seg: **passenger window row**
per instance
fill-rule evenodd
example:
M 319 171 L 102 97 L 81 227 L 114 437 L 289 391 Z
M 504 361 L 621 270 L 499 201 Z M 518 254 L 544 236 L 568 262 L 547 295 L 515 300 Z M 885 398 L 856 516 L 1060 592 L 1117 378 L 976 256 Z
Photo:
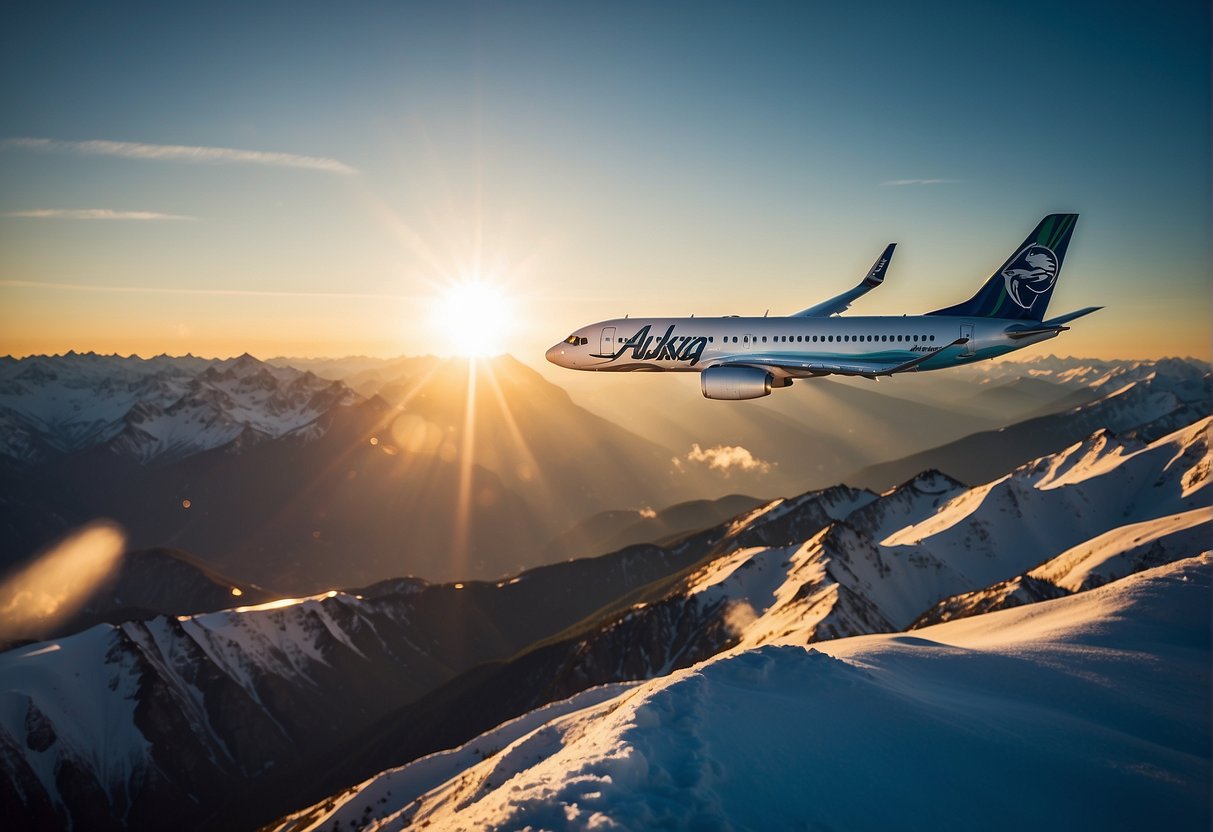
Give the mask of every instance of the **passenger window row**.
M 935 335 L 844 335 L 814 336 L 794 335 L 770 336 L 770 342 L 781 343 L 797 342 L 795 343 L 876 342 L 914 343 L 933 342 L 937 339 Z M 730 336 L 723 336 L 723 343 L 760 343 L 768 343 L 768 336 Z M 564 342 L 576 346 L 588 344 L 588 338 L 571 335 Z M 621 336 L 617 339 L 617 343 L 625 343 L 627 339 Z M 706 340 L 710 343 L 714 343 L 714 336 L 708 336 Z
M 937 338 L 933 335 L 872 335 L 788 336 L 772 336 L 773 342 L 861 342 L 894 342 L 898 343 L 917 342 L 934 342 Z M 735 343 L 741 342 L 748 343 L 752 340 L 750 336 L 726 336 L 724 341 Z M 768 343 L 768 336 L 761 336 L 761 343 Z M 759 342 L 759 336 L 753 336 L 753 342 Z

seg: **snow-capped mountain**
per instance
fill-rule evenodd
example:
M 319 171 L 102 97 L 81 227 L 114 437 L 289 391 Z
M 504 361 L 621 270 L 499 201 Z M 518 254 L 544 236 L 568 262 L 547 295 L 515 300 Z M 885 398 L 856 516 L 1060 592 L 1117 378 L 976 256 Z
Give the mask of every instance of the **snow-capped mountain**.
M 1213 376 L 1204 366 L 1180 360 L 1154 362 L 1140 362 L 1115 368 L 1088 387 L 1078 387 L 1083 399 L 1082 403 L 993 430 L 983 430 L 938 447 L 867 468 L 846 479 L 850 482 L 882 490 L 927 468 L 937 468 L 967 483 L 976 484 L 1005 474 L 1026 460 L 1056 452 L 1103 428 L 1119 434 L 1133 433 L 1149 441 L 1190 424 L 1210 414 Z
M 124 416 L 124 427 L 109 443 L 109 448 L 145 463 L 178 458 L 212 448 L 221 447 L 239 439 L 247 442 L 299 433 L 317 424 L 332 408 L 354 404 L 362 398 L 340 382 L 322 380 L 308 372 L 272 367 L 246 355 L 234 360 L 214 363 L 191 380 L 181 396 L 164 407 L 154 400 L 141 401 Z
M 63 641 L 14 650 L 0 656 L 4 692 L 0 715 L 0 741 L 7 777 L 8 816 L 19 807 L 45 828 L 64 825 L 69 815 L 135 827 L 152 828 L 174 813 L 173 802 L 220 801 L 224 783 L 254 776 L 280 759 L 315 755 L 337 731 L 360 728 L 388 689 L 404 697 L 440 672 L 438 664 L 420 649 L 408 650 L 404 627 L 383 604 L 365 604 L 335 593 L 331 597 L 181 618 L 160 618 L 118 626 L 100 625 Z M 194 810 L 204 819 L 210 810 Z
M 848 635 L 903 630 L 939 599 L 1016 575 L 1069 548 L 1082 535 L 1096 536 L 1151 513 L 1183 512 L 1207 502 L 1208 439 L 1204 425 L 1149 445 L 1129 441 L 1119 455 L 1109 443 L 1102 468 L 1095 460 L 1063 482 L 1059 475 L 1068 466 L 1059 459 L 1045 460 L 976 490 L 931 471 L 883 495 L 841 487 L 768 504 L 718 528 L 719 539 L 705 548 L 697 566 L 651 584 L 576 627 L 503 664 L 485 667 L 443 686 L 385 721 L 374 736 L 361 737 L 348 763 L 347 783 L 406 760 L 453 746 L 516 715 L 599 684 L 658 677 L 731 648 L 777 643 L 815 643 Z M 1055 499 L 1068 515 L 1082 515 L 1072 529 L 1056 528 L 1056 512 L 1031 513 Z M 1076 447 L 1064 460 L 1084 457 Z M 1175 558 L 1194 553 L 1172 550 Z
M 171 547 L 189 551 L 232 577 L 300 596 L 410 574 L 437 581 L 489 578 L 568 558 L 575 552 L 551 550 L 544 544 L 582 518 L 607 509 L 662 507 L 702 495 L 706 480 L 676 471 L 669 451 L 572 403 L 562 390 L 508 356 L 472 365 L 461 359 L 412 359 L 389 399 L 360 397 L 345 383 L 243 357 L 226 361 L 61 356 L 0 363 L 11 389 L 0 401 L 0 427 L 13 457 L 0 453 L 0 568 L 24 561 L 76 526 L 104 517 L 124 528 L 131 548 Z
M 189 616 L 159 616 L 117 625 L 102 624 L 61 640 L 26 645 L 0 654 L 0 817 L 28 819 L 27 828 L 62 828 L 74 819 L 138 829 L 160 829 L 170 823 L 249 826 L 299 802 L 293 797 L 307 769 L 341 752 L 343 742 L 454 675 L 482 663 L 505 658 L 570 626 L 604 604 L 687 565 L 698 550 L 677 553 L 635 546 L 626 552 L 532 570 L 508 581 L 432 586 L 417 580 L 392 581 L 362 589 Z M 121 580 L 117 588 L 132 596 L 139 586 Z M 698 544 L 712 545 L 710 534 Z
M 1046 381 L 1072 389 L 1093 387 L 1107 391 L 1153 376 L 1165 378 L 1178 388 L 1183 387 L 1199 388 L 1203 378 L 1207 378 L 1211 368 L 1207 363 L 1191 358 L 1170 357 L 1153 360 L 1137 360 L 1133 361 L 1058 357 L 1053 354 L 1026 358 L 983 362 L 962 369 L 962 373 L 975 377 L 984 383 L 993 385 L 1022 378 Z
M 277 438 L 312 425 L 334 407 L 353 404 L 361 398 L 343 384 L 291 368 L 271 366 L 246 354 L 238 358 L 212 361 L 190 357 L 144 359 L 69 353 L 64 356 L 39 356 L 0 363 L 0 422 L 9 427 L 0 443 L 0 454 L 22 463 L 37 463 L 58 454 L 77 452 L 100 446 L 142 463 L 166 462 L 243 439 Z
M 1085 541 L 1025 573 L 980 590 L 964 593 L 942 600 L 918 618 L 910 628 L 916 628 L 1085 591 L 1140 571 L 1186 557 L 1209 546 L 1213 538 L 1213 507 L 1207 506 L 1121 526 Z
M 73 452 L 105 442 L 122 430 L 122 418 L 142 400 L 166 405 L 182 395 L 190 377 L 204 369 L 206 362 L 190 357 L 175 360 L 163 356 L 147 360 L 88 354 L 69 353 L 62 356 L 35 356 L 18 360 L 8 359 L 0 364 L 0 418 L 38 440 L 35 446 L 25 441 L 15 441 L 7 430 L 0 453 L 21 462 L 37 462 L 56 454 Z
M 946 828 L 960 817 L 977 818 L 984 829 L 1208 828 L 1210 648 L 1208 628 L 1213 557 L 1207 552 L 1075 597 L 919 630 L 914 638 L 886 635 L 841 639 L 817 647 L 769 646 L 733 651 L 635 687 L 604 686 L 520 717 L 455 748 L 384 773 L 278 822 L 280 832 L 345 829 L 552 830 L 631 829 Z
M 1210 501 L 1209 418 L 1148 445 L 1102 432 L 1056 455 L 1039 459 L 993 482 L 969 490 L 937 473 L 927 473 L 862 505 L 831 526 L 802 542 L 741 548 L 706 564 L 662 603 L 694 609 L 705 632 L 717 621 L 740 644 L 751 645 L 790 640 L 804 643 L 857 634 L 903 630 L 937 600 L 987 586 L 1060 556 L 1059 565 L 1091 561 L 1087 550 L 1102 551 L 1106 536 L 1134 539 L 1149 535 L 1130 527 L 1149 522 L 1173 531 L 1199 524 L 1200 512 Z M 1187 557 L 1196 551 L 1197 531 L 1177 539 L 1158 556 Z M 648 606 L 631 612 L 633 622 L 655 615 Z M 1120 577 L 1138 561 L 1120 558 Z M 1196 511 L 1186 522 L 1166 519 Z
M 840 487 L 766 505 L 719 528 L 721 535 L 693 568 L 651 585 L 583 625 L 504 664 L 452 681 L 398 714 L 395 722 L 361 744 L 350 764 L 350 779 L 444 748 L 528 710 L 603 683 L 651 678 L 708 658 L 726 649 L 776 643 L 808 644 L 853 635 L 903 630 L 939 600 L 1016 576 L 1065 551 L 1126 525 L 1198 509 L 1209 501 L 1208 420 L 1151 444 L 1109 442 L 1106 434 L 973 490 L 931 471 L 882 495 Z M 1172 557 L 1185 557 L 1203 549 L 1171 548 Z M 419 720 L 443 730 L 417 730 Z M 1083 448 L 1104 445 L 1094 458 Z
M 838 486 L 760 505 L 724 523 L 664 546 L 638 545 L 599 559 L 558 564 L 500 580 L 433 586 L 414 580 L 223 612 L 100 625 L 84 633 L 0 654 L 0 813 L 54 828 L 81 816 L 138 828 L 253 826 L 394 766 L 461 744 L 522 714 L 598 686 L 668 675 L 727 650 L 810 644 L 852 635 L 905 630 L 938 602 L 1035 572 L 1065 593 L 1194 552 L 1210 496 L 1209 419 L 1153 440 L 1152 425 L 1125 437 L 1104 431 L 975 488 L 932 470 L 883 493 Z M 340 432 L 386 472 L 380 480 L 358 459 L 359 475 L 338 484 L 371 482 L 375 491 L 404 488 L 395 461 L 364 440 L 369 421 L 331 430 L 306 448 L 316 448 Z M 258 455 L 283 443 L 262 442 L 249 455 L 280 479 L 296 456 Z M 221 463 L 232 455 L 213 450 L 214 486 L 200 502 L 219 501 L 233 474 Z

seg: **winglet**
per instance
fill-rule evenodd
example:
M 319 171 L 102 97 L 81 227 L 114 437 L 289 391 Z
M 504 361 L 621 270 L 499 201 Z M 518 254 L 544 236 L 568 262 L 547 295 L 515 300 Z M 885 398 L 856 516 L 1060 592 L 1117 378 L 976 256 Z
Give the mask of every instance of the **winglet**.
M 888 244 L 881 256 L 875 262 L 863 280 L 863 284 L 871 288 L 878 286 L 883 282 L 894 253 L 897 243 L 893 242 Z
M 874 263 L 860 283 L 852 289 L 826 301 L 796 313 L 791 317 L 822 317 L 839 314 L 849 308 L 853 301 L 882 284 L 887 273 L 897 243 L 889 243 L 881 255 Z

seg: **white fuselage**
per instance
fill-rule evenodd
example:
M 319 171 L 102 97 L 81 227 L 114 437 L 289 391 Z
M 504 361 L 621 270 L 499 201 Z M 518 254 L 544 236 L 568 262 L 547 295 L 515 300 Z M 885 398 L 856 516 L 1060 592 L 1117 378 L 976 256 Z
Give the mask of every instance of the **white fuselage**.
M 941 351 L 914 369 L 939 369 L 989 358 L 1054 337 L 1055 331 L 1012 340 L 1005 331 L 1017 321 L 976 317 L 971 319 L 949 316 L 807 317 L 628 318 L 609 320 L 585 326 L 547 351 L 547 360 L 565 368 L 593 371 L 668 371 L 699 372 L 719 362 L 766 364 L 766 360 L 817 362 L 879 361 L 895 364 L 932 352 L 965 337 L 968 342 Z M 771 368 L 775 377 L 797 377 L 819 374 L 787 368 Z

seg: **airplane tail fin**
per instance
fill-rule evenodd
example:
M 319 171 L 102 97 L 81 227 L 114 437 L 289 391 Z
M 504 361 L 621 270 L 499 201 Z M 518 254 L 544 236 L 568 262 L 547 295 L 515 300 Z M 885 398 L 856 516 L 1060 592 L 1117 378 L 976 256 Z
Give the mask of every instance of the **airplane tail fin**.
M 972 298 L 963 303 L 930 313 L 934 315 L 999 318 L 1032 321 L 1042 321 L 1056 283 L 1077 220 L 1078 214 L 1053 214 L 1045 217 L 1003 265 Z

